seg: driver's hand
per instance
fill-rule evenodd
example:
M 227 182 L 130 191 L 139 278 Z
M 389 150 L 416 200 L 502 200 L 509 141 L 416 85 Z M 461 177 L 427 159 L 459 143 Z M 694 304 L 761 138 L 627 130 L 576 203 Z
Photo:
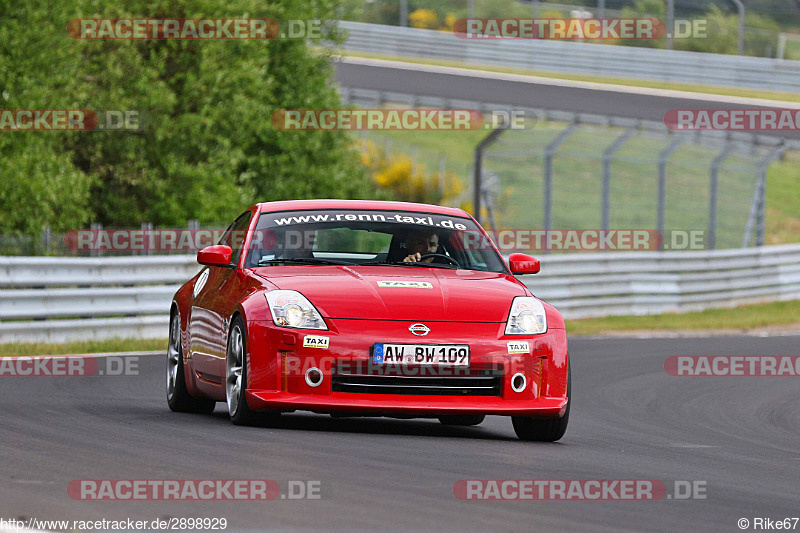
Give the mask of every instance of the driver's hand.
M 414 253 L 416 254 L 411 254 L 404 258 L 402 262 L 419 262 L 421 259 L 421 254 L 419 253 Z

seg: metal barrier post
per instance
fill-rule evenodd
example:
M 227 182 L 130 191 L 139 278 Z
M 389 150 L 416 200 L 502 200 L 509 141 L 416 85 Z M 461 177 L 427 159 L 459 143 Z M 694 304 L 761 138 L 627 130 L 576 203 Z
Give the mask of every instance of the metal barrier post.
M 757 178 L 756 187 L 751 205 L 751 209 L 746 226 L 743 240 L 742 247 L 748 247 L 750 243 L 753 226 L 756 225 L 756 246 L 763 246 L 765 243 L 765 205 L 766 183 L 766 171 L 770 164 L 780 157 L 787 147 L 784 143 L 777 147 L 757 164 Z
M 657 228 L 663 239 L 665 232 L 666 191 L 666 173 L 668 160 L 671 155 L 686 141 L 686 137 L 681 136 L 674 139 L 672 143 L 659 154 L 658 165 L 658 199 Z
M 786 149 L 786 145 L 781 145 L 774 150 L 764 159 L 758 164 L 758 177 L 759 189 L 757 219 L 757 231 L 756 240 L 757 246 L 764 246 L 766 230 L 765 224 L 766 220 L 765 214 L 766 202 L 766 173 L 767 169 L 771 163 L 778 159 Z
M 408 27 L 408 0 L 400 0 L 400 26 L 404 27 Z
M 708 233 L 708 248 L 713 250 L 716 246 L 717 212 L 718 180 L 718 171 L 725 159 L 727 159 L 734 150 L 734 146 L 728 143 L 713 161 L 711 166 L 710 181 L 709 208 Z
M 666 0 L 666 27 L 667 47 L 668 51 L 673 49 L 673 42 L 674 20 L 674 0 Z
M 474 214 L 472 214 L 480 224 L 481 210 L 482 165 L 483 153 L 486 148 L 496 141 L 496 140 L 510 125 L 508 121 L 503 121 L 498 128 L 494 130 L 476 146 L 474 154 Z
M 736 6 L 738 10 L 738 55 L 742 56 L 744 52 L 744 40 L 745 8 L 741 0 L 731 0 Z
M 610 210 L 610 166 L 614 153 L 620 149 L 628 139 L 636 133 L 637 127 L 630 127 L 613 142 L 603 153 L 602 197 L 602 208 L 601 225 L 603 230 L 609 230 Z
M 99 223 L 92 223 L 90 228 L 94 237 L 93 242 L 98 243 L 99 241 L 99 232 L 103 230 L 103 225 Z M 90 252 L 90 257 L 101 257 L 102 253 L 98 246 L 95 246 Z
M 552 219 L 552 192 L 553 160 L 557 149 L 578 129 L 578 124 L 573 122 L 570 126 L 561 132 L 551 143 L 547 145 L 544 151 L 544 184 L 543 229 L 547 230 L 551 229 Z

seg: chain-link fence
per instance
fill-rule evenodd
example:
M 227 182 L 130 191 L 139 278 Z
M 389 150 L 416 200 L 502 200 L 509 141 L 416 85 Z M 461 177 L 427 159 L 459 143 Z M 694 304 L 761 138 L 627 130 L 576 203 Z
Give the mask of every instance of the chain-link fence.
M 751 220 L 754 201 L 759 201 L 756 188 L 760 161 L 768 157 L 772 150 L 739 143 L 721 141 L 718 146 L 697 143 L 690 137 L 680 137 L 640 129 L 548 122 L 529 130 L 508 130 L 486 151 L 483 175 L 496 176 L 494 190 L 484 191 L 498 228 L 586 229 L 652 229 L 667 233 L 674 231 L 704 231 L 706 248 L 734 248 L 749 245 L 755 235 L 755 220 Z
M 736 248 L 763 244 L 765 239 L 765 170 L 787 149 L 778 139 L 772 144 L 757 144 L 745 138 L 672 133 L 643 127 L 636 122 L 626 125 L 601 124 L 601 116 L 593 123 L 575 121 L 541 120 L 530 128 L 506 131 L 483 153 L 481 222 L 489 230 L 638 230 L 659 231 L 665 239 L 674 232 L 700 234 L 702 249 Z M 431 170 L 428 179 L 435 188 L 438 167 L 456 173 L 462 184 L 460 193 L 447 204 L 473 211 L 473 167 L 471 150 L 450 154 L 413 144 L 379 132 L 362 132 L 361 140 L 381 147 L 386 154 L 411 158 L 418 167 Z

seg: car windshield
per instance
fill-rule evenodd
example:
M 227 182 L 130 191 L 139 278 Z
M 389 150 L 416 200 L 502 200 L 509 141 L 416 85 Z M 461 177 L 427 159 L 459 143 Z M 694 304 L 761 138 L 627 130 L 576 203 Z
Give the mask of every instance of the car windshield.
M 508 273 L 505 264 L 479 226 L 469 218 L 405 211 L 359 210 L 304 210 L 264 213 L 260 215 L 248 249 L 245 267 L 280 266 L 291 264 L 325 264 L 375 266 L 393 265 L 411 267 L 462 269 Z

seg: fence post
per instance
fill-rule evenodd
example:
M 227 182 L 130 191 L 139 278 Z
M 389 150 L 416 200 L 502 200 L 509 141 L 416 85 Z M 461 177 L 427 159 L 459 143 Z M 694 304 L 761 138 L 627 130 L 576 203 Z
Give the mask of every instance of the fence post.
M 43 231 L 42 238 L 42 243 L 43 255 L 47 255 L 50 250 L 51 241 L 52 237 L 51 230 L 50 226 L 45 226 Z
M 770 164 L 780 157 L 787 147 L 784 141 L 758 163 L 757 168 L 757 175 L 756 186 L 753 198 L 751 202 L 751 207 L 745 230 L 742 247 L 748 247 L 750 243 L 753 225 L 756 224 L 756 246 L 763 246 L 765 243 L 765 205 L 766 183 L 766 171 Z
M 759 163 L 758 168 L 759 197 L 759 201 L 757 215 L 757 231 L 756 242 L 757 246 L 765 246 L 766 223 L 765 217 L 766 201 L 766 173 L 769 166 L 782 155 L 786 148 L 785 144 L 781 144 Z
M 408 0 L 400 0 L 400 27 L 408 27 Z
M 734 150 L 734 146 L 728 143 L 712 162 L 710 177 L 709 211 L 708 228 L 708 248 L 712 250 L 716 248 L 717 213 L 718 181 L 718 175 L 719 169 L 724 161 Z
M 543 229 L 547 230 L 551 229 L 552 219 L 552 189 L 553 167 L 553 160 L 557 150 L 578 128 L 578 124 L 573 122 L 554 139 L 551 143 L 547 145 L 544 151 L 544 182 Z
M 743 3 L 739 0 L 730 0 L 736 5 L 738 12 L 738 55 L 741 56 L 744 54 L 744 46 L 745 12 L 745 8 Z
M 481 212 L 480 211 L 481 206 L 482 168 L 483 153 L 485 149 L 493 143 L 510 125 L 508 121 L 504 121 L 476 146 L 474 153 L 474 181 L 473 185 L 474 189 L 474 218 L 480 223 Z
M 601 18 L 599 19 L 605 18 L 605 8 L 606 10 L 605 0 L 598 0 L 597 5 L 597 18 Z M 604 41 L 601 31 L 601 35 L 599 41 L 602 44 Z
M 144 251 L 144 255 L 152 255 L 152 248 L 154 244 L 153 224 L 149 222 L 141 223 L 141 229 L 143 233 L 145 250 Z
M 782 31 L 779 35 L 777 48 L 776 53 L 776 59 L 781 59 L 781 60 L 785 58 L 785 50 L 787 39 L 787 34 Z
M 668 51 L 673 49 L 673 36 L 672 36 L 674 29 L 674 0 L 666 0 L 666 27 L 667 47 Z
M 99 232 L 103 230 L 103 225 L 99 223 L 92 223 L 90 228 L 94 237 L 93 241 L 95 244 L 95 248 L 90 251 L 90 257 L 99 257 L 103 254 L 97 245 L 99 241 Z
M 635 134 L 637 128 L 634 126 L 629 128 L 616 139 L 603 153 L 602 197 L 602 203 L 601 226 L 603 230 L 609 230 L 610 214 L 610 166 L 614 153 L 619 150 L 628 139 Z
M 658 231 L 663 239 L 665 235 L 666 188 L 666 173 L 668 160 L 671 155 L 686 141 L 686 137 L 681 136 L 674 139 L 672 143 L 659 154 L 658 165 L 658 202 L 657 225 Z

